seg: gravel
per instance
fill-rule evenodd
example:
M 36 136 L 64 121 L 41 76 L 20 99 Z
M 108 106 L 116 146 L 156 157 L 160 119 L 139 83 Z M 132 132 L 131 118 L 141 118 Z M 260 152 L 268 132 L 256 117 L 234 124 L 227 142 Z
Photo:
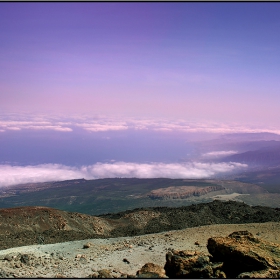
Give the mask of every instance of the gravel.
M 280 244 L 280 223 L 276 222 L 269 222 L 267 223 L 239 224 L 217 225 L 202 226 L 180 230 L 130 237 L 126 237 L 99 239 L 91 239 L 52 244 L 44 245 L 36 245 L 13 248 L 0 251 L 0 276 L 5 275 L 11 277 L 29 277 L 36 278 L 41 277 L 58 278 L 67 277 L 84 278 L 90 275 L 94 274 L 98 275 L 98 271 L 105 269 L 108 270 L 113 277 L 121 277 L 121 275 L 135 275 L 138 270 L 145 264 L 149 262 L 164 266 L 165 262 L 165 254 L 171 249 L 182 250 L 186 249 L 208 253 L 206 246 L 208 238 L 212 236 L 225 236 L 237 230 L 247 230 L 262 239 L 272 242 Z

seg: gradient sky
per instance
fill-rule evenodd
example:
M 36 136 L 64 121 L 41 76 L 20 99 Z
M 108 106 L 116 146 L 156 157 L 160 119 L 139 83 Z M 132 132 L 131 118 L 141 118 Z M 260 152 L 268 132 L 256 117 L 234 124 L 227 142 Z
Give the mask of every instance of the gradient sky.
M 21 183 L 79 178 L 134 177 L 207 178 L 251 168 L 243 163 L 214 162 L 211 158 L 239 152 L 231 147 L 205 151 L 206 157 L 196 157 L 197 152 L 190 142 L 194 140 L 216 139 L 222 133 L 249 132 L 272 132 L 280 134 L 280 77 L 280 3 L 200 2 L 196 3 L 116 2 L 99 3 L 13 2 L 0 2 L 0 187 Z
M 201 121 L 210 120 L 219 122 L 230 121 L 241 123 L 251 122 L 277 125 L 280 118 L 280 46 L 280 3 L 109 3 L 0 3 L 0 110 L 7 113 L 28 112 L 75 114 L 85 113 L 92 114 L 119 115 L 135 117 L 156 117 L 192 119 Z

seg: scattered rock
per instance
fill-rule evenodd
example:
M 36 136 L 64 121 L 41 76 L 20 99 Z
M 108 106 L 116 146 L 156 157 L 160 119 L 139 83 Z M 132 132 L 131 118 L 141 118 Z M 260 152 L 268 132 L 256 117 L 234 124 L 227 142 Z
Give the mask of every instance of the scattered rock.
M 201 244 L 197 241 L 193 244 L 198 245 L 199 245 Z

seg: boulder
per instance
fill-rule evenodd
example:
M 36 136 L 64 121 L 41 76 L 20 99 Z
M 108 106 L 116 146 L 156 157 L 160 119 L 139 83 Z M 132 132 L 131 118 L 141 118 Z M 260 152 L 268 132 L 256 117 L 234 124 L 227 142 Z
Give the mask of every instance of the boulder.
M 168 277 L 173 278 L 280 278 L 280 245 L 255 238 L 249 231 L 238 231 L 231 234 L 227 237 L 212 237 L 208 239 L 207 249 L 211 255 L 198 252 L 190 251 L 171 251 L 166 254 L 166 263 L 164 268 Z
M 141 269 L 137 271 L 137 274 L 136 274 L 138 278 L 166 278 L 165 271 L 162 267 L 156 264 L 150 263 L 146 263 Z
M 174 250 L 166 254 L 166 263 L 164 267 L 166 274 L 169 278 L 214 278 L 217 270 L 222 266 L 222 263 L 218 263 L 214 264 L 210 262 L 210 256 L 200 252 L 188 251 L 189 250 L 182 251 L 178 251 Z
M 234 232 L 227 237 L 213 237 L 208 239 L 207 249 L 212 256 L 211 260 L 214 262 L 223 262 L 223 266 L 222 269 L 228 277 L 233 278 L 280 278 L 280 245 L 264 241 L 254 237 L 249 231 L 239 231 L 238 232 Z

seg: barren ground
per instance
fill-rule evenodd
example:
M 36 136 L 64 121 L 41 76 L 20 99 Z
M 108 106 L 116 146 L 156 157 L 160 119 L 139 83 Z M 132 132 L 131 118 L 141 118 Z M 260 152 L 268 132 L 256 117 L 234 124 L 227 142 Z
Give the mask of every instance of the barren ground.
M 146 263 L 151 262 L 159 265 L 164 266 L 165 262 L 165 254 L 170 249 L 184 250 L 186 249 L 207 252 L 206 244 L 209 237 L 214 236 L 226 236 L 234 231 L 241 230 L 247 230 L 261 239 L 280 244 L 280 222 L 268 222 L 266 223 L 238 224 L 232 224 L 201 226 L 187 229 L 139 236 L 102 239 L 92 239 L 77 241 L 44 245 L 37 245 L 18 247 L 0 251 L 0 270 L 3 275 L 3 270 L 11 276 L 18 277 L 48 277 L 52 278 L 57 277 L 74 277 L 83 278 L 101 269 L 109 269 L 113 277 L 121 277 L 122 274 L 129 275 L 135 275 L 137 271 Z M 31 258 L 29 263 L 22 262 L 16 257 L 20 254 L 28 254 Z M 90 243 L 88 248 L 83 248 L 86 243 Z M 198 242 L 199 246 L 194 244 Z

